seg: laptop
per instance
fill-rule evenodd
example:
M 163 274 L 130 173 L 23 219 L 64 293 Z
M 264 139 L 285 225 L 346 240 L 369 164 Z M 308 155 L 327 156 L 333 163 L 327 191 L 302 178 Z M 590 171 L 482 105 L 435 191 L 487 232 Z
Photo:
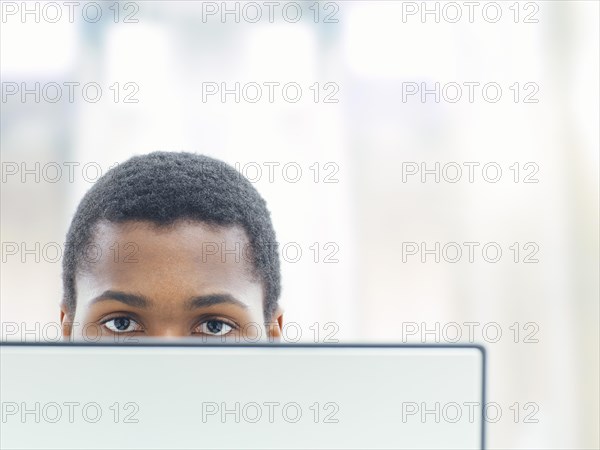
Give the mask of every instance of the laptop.
M 4 343 L 0 344 L 0 395 L 2 414 L 0 425 L 0 448 L 7 449 L 312 449 L 484 449 L 485 351 L 481 346 L 467 345 L 226 344 L 205 344 L 161 341 L 132 344 Z

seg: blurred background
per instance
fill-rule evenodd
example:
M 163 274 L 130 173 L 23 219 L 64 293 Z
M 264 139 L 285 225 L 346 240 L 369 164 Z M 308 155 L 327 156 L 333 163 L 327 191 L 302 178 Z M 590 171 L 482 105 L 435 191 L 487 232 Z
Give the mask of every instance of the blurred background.
M 52 340 L 57 334 L 44 326 L 59 321 L 61 251 L 69 222 L 80 198 L 103 172 L 132 156 L 157 150 L 201 152 L 229 162 L 252 181 L 268 203 L 283 254 L 283 294 L 286 321 L 297 325 L 288 335 L 290 341 L 478 342 L 488 349 L 488 400 L 499 404 L 503 417 L 488 425 L 489 448 L 599 448 L 599 244 L 598 240 L 599 92 L 599 3 L 590 1 L 484 2 L 473 8 L 461 2 L 350 1 L 346 2 L 238 2 L 156 1 L 83 3 L 71 8 L 60 2 L 3 2 L 0 26 L 1 124 L 1 226 L 2 256 L 0 312 L 4 339 L 24 339 L 23 331 Z

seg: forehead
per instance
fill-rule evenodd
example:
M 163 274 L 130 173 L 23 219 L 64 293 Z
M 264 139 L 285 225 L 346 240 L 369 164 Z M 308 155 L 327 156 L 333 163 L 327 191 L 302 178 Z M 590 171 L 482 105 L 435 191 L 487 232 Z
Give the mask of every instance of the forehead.
M 168 290 L 195 294 L 210 287 L 214 290 L 230 291 L 258 281 L 253 273 L 249 240 L 241 226 L 219 226 L 196 221 L 179 221 L 167 226 L 159 226 L 151 222 L 131 221 L 122 223 L 101 222 L 96 226 L 92 241 L 86 250 L 85 267 L 78 279 L 113 288 L 118 287 L 154 292 Z
M 243 247 L 249 245 L 249 240 L 243 228 L 237 225 L 215 225 L 200 221 L 186 220 L 180 220 L 170 224 L 162 225 L 147 221 L 128 221 L 121 223 L 116 223 L 104 221 L 97 223 L 92 238 L 93 243 L 97 246 L 109 246 L 118 243 L 131 243 L 143 248 L 146 252 L 159 251 L 182 251 L 189 250 L 196 253 L 203 250 L 208 255 L 213 252 L 213 244 L 223 245 L 228 243 L 232 248 Z

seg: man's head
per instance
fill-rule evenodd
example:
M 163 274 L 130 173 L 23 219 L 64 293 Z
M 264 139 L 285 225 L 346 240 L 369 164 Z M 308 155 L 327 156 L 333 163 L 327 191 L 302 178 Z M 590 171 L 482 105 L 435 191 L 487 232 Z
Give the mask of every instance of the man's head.
M 252 185 L 233 168 L 220 161 L 198 154 L 158 152 L 132 158 L 107 172 L 85 195 L 78 207 L 67 235 L 63 265 L 63 289 L 62 318 L 65 335 L 100 335 L 123 334 L 153 336 L 204 336 L 278 333 L 272 325 L 281 322 L 281 314 L 277 304 L 280 292 L 280 269 L 275 235 L 266 204 Z M 79 334 L 72 331 L 69 322 L 79 323 Z

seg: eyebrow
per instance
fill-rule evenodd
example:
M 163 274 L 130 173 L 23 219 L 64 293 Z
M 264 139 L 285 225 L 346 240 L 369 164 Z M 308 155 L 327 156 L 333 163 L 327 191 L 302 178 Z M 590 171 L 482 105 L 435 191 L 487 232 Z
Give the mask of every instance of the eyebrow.
M 220 304 L 228 304 L 240 307 L 244 309 L 248 309 L 247 305 L 228 294 L 208 294 L 210 295 L 197 296 L 190 299 L 186 302 L 186 308 L 190 310 L 195 309 L 208 307 Z M 133 307 L 143 308 L 147 308 L 153 303 L 144 296 L 120 291 L 108 290 L 92 300 L 91 304 L 107 301 L 118 301 Z
M 237 306 L 247 310 L 248 306 L 232 296 L 228 294 L 211 294 L 207 295 L 194 297 L 187 301 L 186 305 L 188 309 L 195 309 L 199 308 L 208 307 L 220 304 L 228 304 Z
M 139 295 L 119 291 L 107 290 L 100 295 L 93 299 L 89 304 L 93 304 L 105 301 L 115 300 L 133 307 L 144 308 L 148 308 L 151 303 L 145 296 Z

